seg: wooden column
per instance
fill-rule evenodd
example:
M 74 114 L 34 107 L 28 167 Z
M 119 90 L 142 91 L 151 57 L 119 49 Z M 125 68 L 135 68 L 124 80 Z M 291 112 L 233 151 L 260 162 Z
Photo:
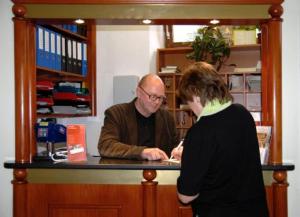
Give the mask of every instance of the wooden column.
M 143 217 L 156 217 L 157 215 L 157 208 L 156 204 L 157 200 L 157 186 L 158 182 L 154 181 L 153 181 L 156 177 L 156 170 L 144 170 L 143 172 L 143 176 L 146 181 L 144 181 L 142 182 L 143 188 Z
M 12 181 L 13 187 L 13 217 L 27 217 L 27 181 L 26 179 L 27 175 L 27 171 L 24 169 L 14 169 L 14 180 Z
M 88 42 L 87 47 L 88 51 L 87 52 L 88 70 L 88 74 L 87 74 L 89 86 L 88 88 L 92 98 L 91 101 L 92 106 L 91 108 L 93 117 L 94 116 L 96 116 L 97 112 L 96 107 L 97 101 L 96 80 L 97 82 L 96 73 L 96 40 L 96 25 L 94 19 L 93 21 L 89 21 L 88 25 L 87 34 Z
M 14 51 L 15 73 L 15 156 L 16 162 L 29 162 L 34 139 L 33 128 L 32 120 L 33 122 L 35 112 L 32 105 L 33 105 L 35 98 L 34 90 L 35 74 L 35 61 L 34 54 L 35 44 L 31 43 L 35 40 L 30 37 L 34 37 L 33 26 L 29 21 L 24 18 L 26 12 L 26 8 L 23 5 L 15 4 L 12 9 L 15 16 L 13 19 L 14 23 Z
M 269 29 L 269 33 L 268 48 L 268 52 L 270 83 L 270 89 L 271 97 L 269 108 L 273 122 L 272 137 L 271 159 L 270 160 L 271 163 L 282 163 L 282 67 L 281 60 L 282 62 L 281 53 L 282 47 L 281 40 L 281 26 L 282 20 L 280 17 L 283 12 L 283 8 L 279 5 L 272 5 L 269 9 L 269 14 L 273 17 L 268 21 Z
M 274 217 L 288 217 L 288 204 L 287 199 L 288 201 L 287 194 L 287 190 L 288 186 L 287 179 L 287 172 L 285 171 L 274 171 L 273 176 L 273 177 L 275 181 L 272 185 L 273 189 L 273 209 Z

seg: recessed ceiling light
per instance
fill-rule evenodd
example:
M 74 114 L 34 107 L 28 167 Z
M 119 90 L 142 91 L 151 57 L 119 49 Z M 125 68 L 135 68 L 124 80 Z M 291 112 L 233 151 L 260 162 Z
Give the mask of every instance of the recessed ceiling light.
M 220 23 L 220 21 L 215 19 L 214 19 L 209 22 L 212 24 L 216 24 Z
M 80 24 L 82 24 L 86 22 L 82 19 L 77 19 L 76 18 L 75 23 Z
M 143 24 L 149 24 L 153 22 L 149 19 L 145 19 L 141 22 L 143 22 Z

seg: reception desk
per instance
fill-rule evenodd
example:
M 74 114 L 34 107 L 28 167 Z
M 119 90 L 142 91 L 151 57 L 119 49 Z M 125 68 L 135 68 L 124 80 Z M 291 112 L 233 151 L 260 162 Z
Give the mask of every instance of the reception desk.
M 60 163 L 46 162 L 16 163 L 12 161 L 3 163 L 5 168 L 9 168 L 14 170 L 14 179 L 12 182 L 14 190 L 14 217 L 175 217 L 187 217 L 192 216 L 191 208 L 180 203 L 177 198 L 176 189 L 176 181 L 179 174 L 180 165 L 175 163 L 155 161 L 142 161 L 111 159 L 103 159 L 99 157 L 89 157 L 87 162 L 73 163 L 62 162 Z M 294 169 L 294 166 L 289 164 L 281 164 L 279 165 L 263 165 L 264 177 L 270 214 L 270 217 L 287 217 L 287 171 Z

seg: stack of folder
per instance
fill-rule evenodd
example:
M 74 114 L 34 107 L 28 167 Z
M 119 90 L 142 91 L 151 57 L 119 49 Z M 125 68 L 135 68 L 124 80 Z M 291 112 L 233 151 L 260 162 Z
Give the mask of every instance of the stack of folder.
M 87 43 L 75 39 L 70 36 L 64 35 L 60 33 L 54 31 L 44 26 L 36 25 L 36 61 L 38 66 L 48 68 L 52 70 L 71 72 L 85 76 L 87 75 Z
M 37 112 L 40 114 L 47 114 L 51 113 L 58 114 L 88 114 L 91 112 L 90 105 L 90 101 L 91 101 L 90 97 L 89 92 L 86 87 L 82 88 L 82 82 L 58 82 L 55 84 L 50 81 L 37 81 Z

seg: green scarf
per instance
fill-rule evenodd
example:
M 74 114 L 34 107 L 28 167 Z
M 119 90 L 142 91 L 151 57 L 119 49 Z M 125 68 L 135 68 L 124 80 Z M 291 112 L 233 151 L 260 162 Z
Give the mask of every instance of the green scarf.
M 233 103 L 230 101 L 226 102 L 222 104 L 218 99 L 214 99 L 214 100 L 207 102 L 198 118 L 197 119 L 198 122 L 202 116 L 206 116 L 214 114 L 219 112 L 225 109 L 231 105 Z

